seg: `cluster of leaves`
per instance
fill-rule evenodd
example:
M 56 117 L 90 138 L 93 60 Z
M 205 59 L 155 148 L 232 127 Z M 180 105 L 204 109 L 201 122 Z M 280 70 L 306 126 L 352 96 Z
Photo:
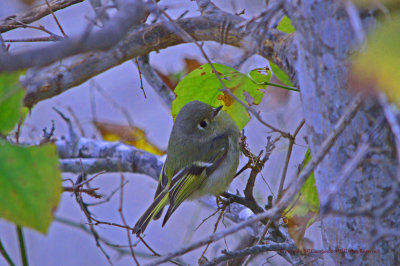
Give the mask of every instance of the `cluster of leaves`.
M 59 163 L 55 146 L 51 144 L 47 144 L 34 147 L 23 147 L 11 144 L 5 137 L 10 133 L 18 122 L 23 120 L 26 110 L 23 110 L 22 101 L 25 93 L 23 89 L 19 86 L 18 79 L 20 73 L 0 74 L 0 132 L 1 136 L 0 143 L 0 218 L 8 220 L 20 226 L 24 226 L 32 228 L 42 233 L 46 233 L 53 218 L 53 213 L 58 204 L 61 192 L 61 174 L 58 167 Z

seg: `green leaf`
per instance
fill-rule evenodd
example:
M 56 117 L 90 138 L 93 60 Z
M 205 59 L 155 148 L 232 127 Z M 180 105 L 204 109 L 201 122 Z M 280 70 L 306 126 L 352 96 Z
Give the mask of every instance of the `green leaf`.
M 380 25 L 373 34 L 370 35 L 368 43 L 365 49 L 354 56 L 351 69 L 350 80 L 351 86 L 353 89 L 365 91 L 366 90 L 383 90 L 393 102 L 400 106 L 400 73 L 399 69 L 400 63 L 400 14 L 394 14 L 391 18 Z
M 61 174 L 58 167 L 59 163 L 55 145 L 50 144 L 37 147 L 21 147 L 12 145 L 2 140 L 0 143 L 0 217 L 22 226 L 30 227 L 42 233 L 46 233 L 50 224 L 53 219 L 53 213 L 58 205 L 61 193 Z
M 18 78 L 21 73 L 17 72 L 12 73 L 6 73 L 0 74 L 0 134 L 6 135 L 13 129 L 15 125 L 18 121 L 21 115 L 21 111 L 23 103 L 23 99 L 25 92 L 19 84 Z
M 281 69 L 275 64 L 269 61 L 271 69 L 275 77 L 276 77 L 283 83 L 288 86 L 293 87 L 293 85 L 290 80 L 288 75 Z
M 289 233 L 296 244 L 302 250 L 302 242 L 306 228 L 307 228 L 314 222 L 318 215 L 319 211 L 319 200 L 317 191 L 315 181 L 314 173 L 312 173 L 305 182 L 293 201 L 284 212 L 284 216 L 286 219 Z M 311 159 L 310 150 L 308 150 L 303 161 L 303 169 L 308 164 Z
M 194 70 L 181 80 L 174 91 L 177 96 L 173 103 L 172 113 L 175 118 L 182 107 L 187 103 L 196 100 L 201 101 L 215 107 L 223 105 L 223 110 L 227 112 L 237 124 L 241 131 L 250 119 L 250 117 L 245 107 L 240 104 L 227 94 L 221 91 L 222 86 L 216 76 L 213 72 L 209 64 L 205 64 Z M 261 90 L 268 86 L 262 82 L 268 82 L 271 75 L 269 71 L 257 69 L 252 71 L 247 75 L 241 73 L 227 66 L 219 64 L 213 64 L 227 88 L 231 90 L 233 94 L 243 101 L 249 104 L 259 104 L 264 94 Z
M 294 87 L 290 80 L 288 75 L 274 63 L 270 62 L 270 66 L 273 73 L 275 77 L 276 77 L 283 83 L 288 86 Z M 295 32 L 296 30 L 293 26 L 290 19 L 286 16 L 284 16 L 279 23 L 277 27 L 278 30 L 289 34 Z
M 295 32 L 296 30 L 293 26 L 290 19 L 286 16 L 284 16 L 279 23 L 277 27 L 278 30 L 289 34 Z

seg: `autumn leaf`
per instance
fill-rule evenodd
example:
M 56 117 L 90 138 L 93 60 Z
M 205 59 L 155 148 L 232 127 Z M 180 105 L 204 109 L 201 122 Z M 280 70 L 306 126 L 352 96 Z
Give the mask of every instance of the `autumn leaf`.
M 146 136 L 146 132 L 138 127 L 108 123 L 94 121 L 95 126 L 102 136 L 104 140 L 111 141 L 122 141 L 135 147 L 139 149 L 144 150 L 150 153 L 157 155 L 161 155 L 165 154 L 165 151 L 159 148 L 154 144 L 149 141 Z

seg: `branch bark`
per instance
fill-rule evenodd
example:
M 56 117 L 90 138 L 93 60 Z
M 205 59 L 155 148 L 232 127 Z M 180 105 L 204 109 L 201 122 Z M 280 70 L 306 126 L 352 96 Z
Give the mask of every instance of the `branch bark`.
M 163 161 L 157 156 L 135 148 L 135 147 L 118 142 L 108 142 L 85 138 L 79 138 L 74 141 L 63 139 L 58 140 L 54 143 L 57 147 L 60 159 L 60 165 L 61 171 L 78 173 L 82 172 L 89 173 L 96 173 L 105 170 L 108 172 L 123 172 L 140 173 L 145 174 L 157 180 L 162 167 Z

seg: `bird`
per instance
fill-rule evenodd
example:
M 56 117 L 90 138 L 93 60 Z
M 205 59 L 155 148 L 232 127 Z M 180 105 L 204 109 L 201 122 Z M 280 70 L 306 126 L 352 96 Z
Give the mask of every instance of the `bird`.
M 240 131 L 233 119 L 222 109 L 222 105 L 216 108 L 200 101 L 191 101 L 183 106 L 176 117 L 169 139 L 167 151 L 167 157 L 160 173 L 158 184 L 153 201 L 136 223 L 132 232 L 138 236 L 144 232 L 150 221 L 160 219 L 164 206 L 169 205 L 162 224 L 162 228 L 184 200 L 198 198 L 208 194 L 218 196 L 226 190 L 234 178 L 238 166 L 240 153 L 239 142 Z

